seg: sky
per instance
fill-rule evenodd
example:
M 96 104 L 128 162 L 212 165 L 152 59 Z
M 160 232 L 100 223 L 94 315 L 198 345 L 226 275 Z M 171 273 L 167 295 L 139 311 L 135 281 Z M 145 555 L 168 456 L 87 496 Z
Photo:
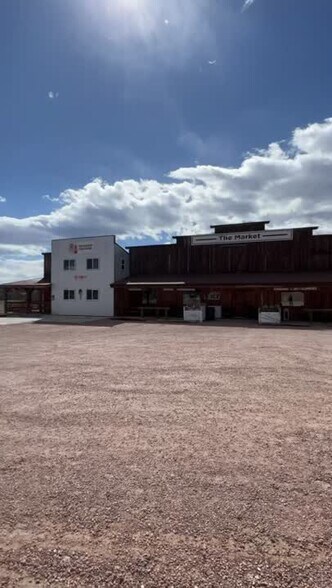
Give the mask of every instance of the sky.
M 332 232 L 332 71 L 331 0 L 69 0 L 0 0 L 0 283 L 42 275 L 42 252 L 50 249 L 51 238 L 116 234 L 121 245 L 168 242 L 174 234 L 207 233 L 211 224 L 271 219 L 271 228 L 318 224 L 322 232 Z

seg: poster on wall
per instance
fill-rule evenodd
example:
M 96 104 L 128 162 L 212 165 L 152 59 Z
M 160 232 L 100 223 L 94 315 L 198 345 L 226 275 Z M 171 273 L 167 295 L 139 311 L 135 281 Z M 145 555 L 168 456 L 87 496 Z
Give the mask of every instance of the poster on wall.
M 282 306 L 290 306 L 299 307 L 304 306 L 304 293 L 302 292 L 296 291 L 292 291 L 290 292 L 282 292 L 281 295 L 281 302 Z

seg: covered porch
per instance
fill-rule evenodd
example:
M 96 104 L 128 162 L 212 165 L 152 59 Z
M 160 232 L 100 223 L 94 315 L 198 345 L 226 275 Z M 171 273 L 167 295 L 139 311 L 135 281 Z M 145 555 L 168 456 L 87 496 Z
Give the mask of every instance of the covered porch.
M 306 321 L 311 320 L 328 321 L 332 320 L 332 275 L 308 273 L 260 274 L 238 274 L 211 275 L 165 276 L 154 278 L 146 276 L 133 277 L 114 284 L 115 292 L 115 309 L 117 317 L 129 317 L 133 318 L 160 317 L 183 319 L 185 309 L 204 307 L 204 320 L 231 318 L 257 319 L 260 308 L 280 307 L 282 321 Z
M 51 284 L 42 280 L 28 280 L 2 284 L 0 287 L 0 314 L 5 315 L 19 315 L 42 314 L 49 314 L 51 310 Z

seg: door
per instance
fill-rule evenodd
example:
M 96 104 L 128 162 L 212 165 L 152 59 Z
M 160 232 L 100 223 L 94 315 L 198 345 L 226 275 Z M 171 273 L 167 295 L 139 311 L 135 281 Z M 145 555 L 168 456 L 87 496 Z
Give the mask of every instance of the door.
M 258 318 L 258 308 L 259 304 L 257 300 L 256 289 L 244 289 L 240 288 L 233 291 L 232 302 L 234 317 L 241 318 Z

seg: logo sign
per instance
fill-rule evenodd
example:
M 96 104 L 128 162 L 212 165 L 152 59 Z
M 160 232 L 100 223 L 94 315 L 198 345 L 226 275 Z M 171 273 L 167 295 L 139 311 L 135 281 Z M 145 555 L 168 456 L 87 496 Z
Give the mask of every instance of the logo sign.
M 90 243 L 77 244 L 75 243 L 70 243 L 69 247 L 69 251 L 74 254 L 77 254 L 79 250 L 80 251 L 89 251 L 93 249 L 93 245 Z
M 91 250 L 93 249 L 93 245 L 88 243 L 89 244 L 79 244 L 78 247 L 79 251 L 86 251 Z
M 69 251 L 72 253 L 77 254 L 78 250 L 78 248 L 76 244 L 74 243 L 70 243 L 69 247 Z
M 214 245 L 212 244 L 225 245 L 240 244 L 258 242 L 283 241 L 293 240 L 293 232 L 290 228 L 285 230 L 252 231 L 248 232 L 228 233 L 220 233 L 205 235 L 191 236 L 191 244 L 194 245 Z

